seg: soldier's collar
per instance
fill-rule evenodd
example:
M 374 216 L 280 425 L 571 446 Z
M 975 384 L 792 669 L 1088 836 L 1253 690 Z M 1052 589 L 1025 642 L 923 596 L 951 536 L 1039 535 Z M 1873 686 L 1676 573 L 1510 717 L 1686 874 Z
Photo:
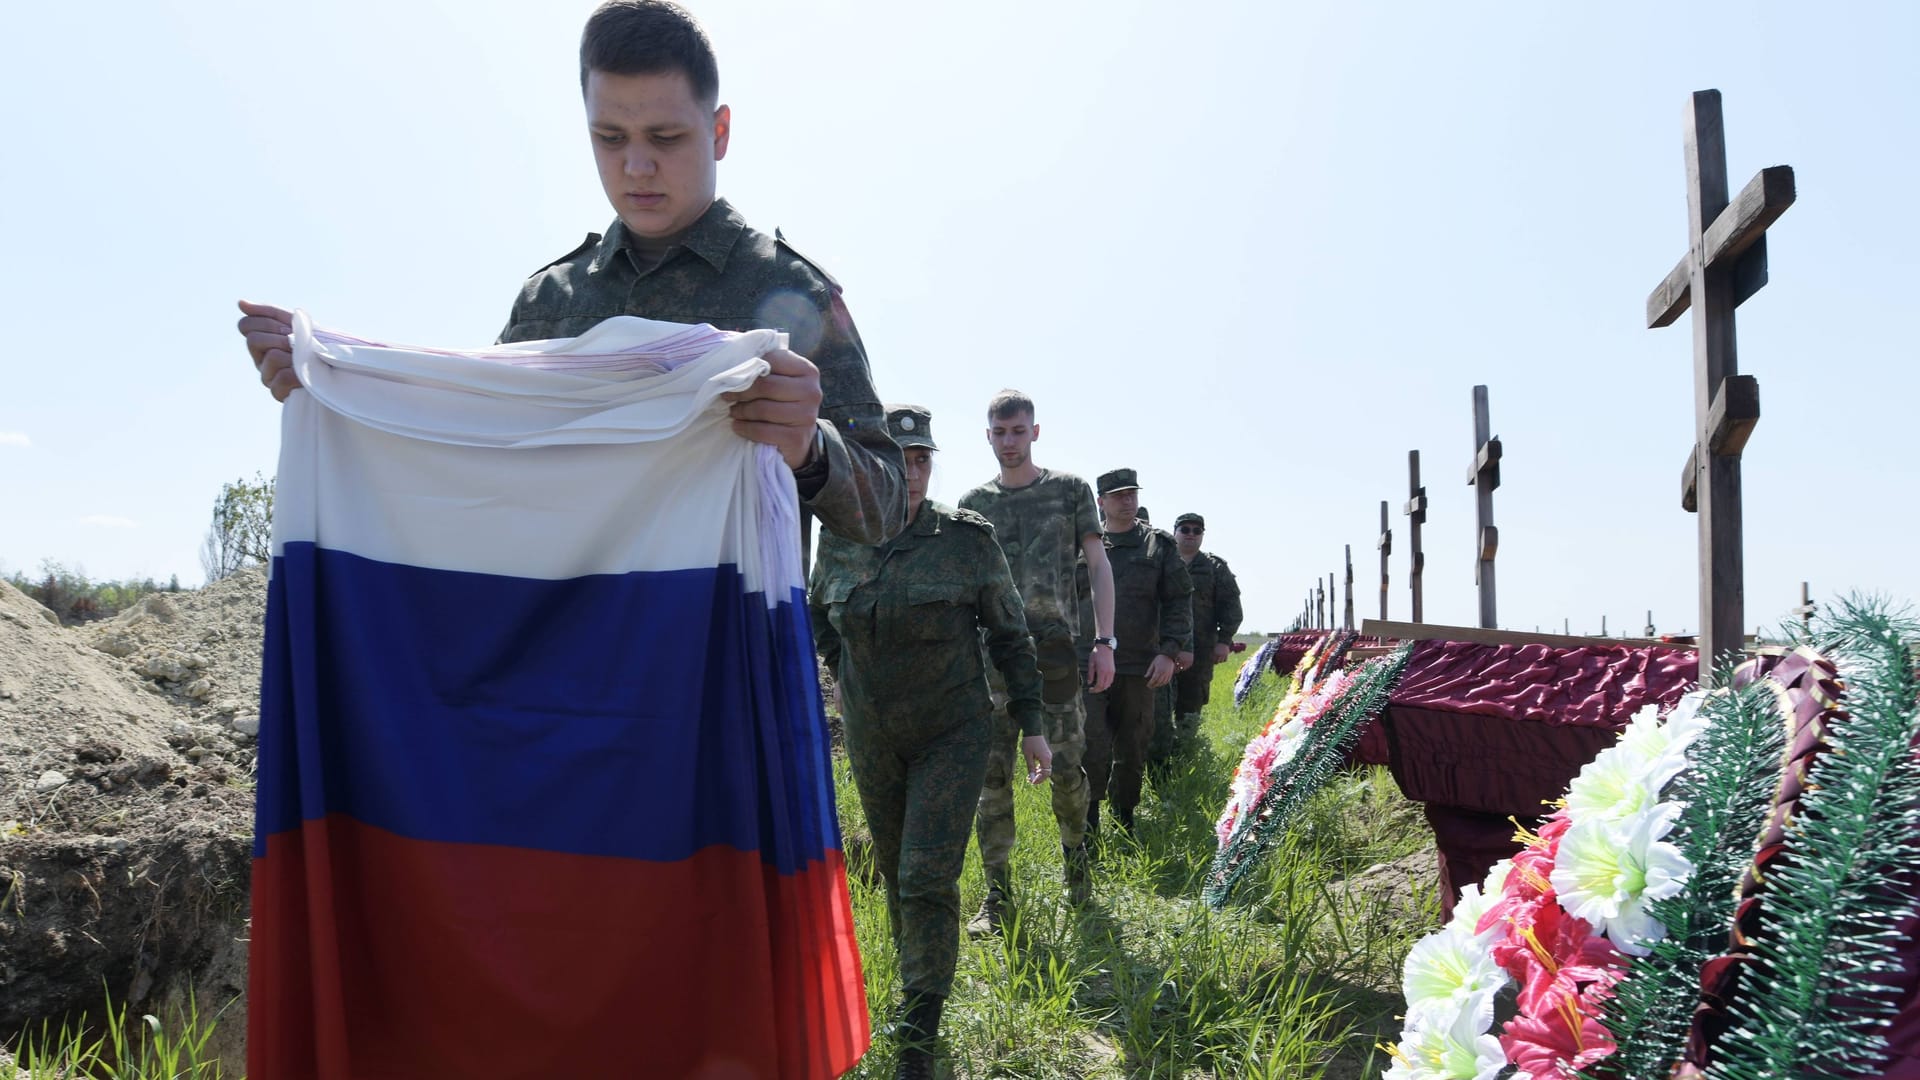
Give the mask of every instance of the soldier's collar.
M 929 498 L 924 500 L 912 522 L 889 542 L 895 549 L 913 546 L 917 538 L 939 535 L 942 515 L 936 511 L 932 500 Z
M 666 258 L 671 258 L 674 250 L 682 248 L 706 262 L 718 273 L 724 273 L 732 249 L 747 226 L 746 219 L 723 198 L 717 198 L 669 251 Z M 629 246 L 630 233 L 624 223 L 616 218 L 603 237 L 589 266 L 589 273 L 602 273 Z
M 918 511 L 910 530 L 915 536 L 936 536 L 940 531 L 942 515 L 935 510 L 934 503 L 930 498 L 925 498 Z

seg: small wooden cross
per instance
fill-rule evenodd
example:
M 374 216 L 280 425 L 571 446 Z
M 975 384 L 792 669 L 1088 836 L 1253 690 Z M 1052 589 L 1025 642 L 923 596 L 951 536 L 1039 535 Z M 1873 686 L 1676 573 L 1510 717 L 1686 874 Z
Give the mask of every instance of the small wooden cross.
M 1404 514 L 1410 518 L 1410 584 L 1412 603 L 1411 622 L 1418 623 L 1423 622 L 1422 578 L 1424 559 L 1421 543 L 1421 528 L 1426 519 L 1427 501 L 1425 488 L 1420 483 L 1419 450 L 1409 450 L 1409 499 L 1405 505 Z
M 1316 582 L 1315 592 L 1316 596 L 1314 625 L 1316 629 L 1326 628 L 1325 620 L 1326 604 L 1325 587 Z
M 1498 545 L 1498 534 L 1493 522 L 1492 493 L 1500 484 L 1499 465 L 1502 454 L 1501 441 L 1491 435 L 1487 387 L 1479 384 L 1473 390 L 1475 457 L 1466 482 L 1476 488 L 1478 558 L 1476 572 L 1479 600 L 1479 627 L 1496 628 L 1494 560 Z
M 1792 168 L 1785 166 L 1766 167 L 1729 201 L 1721 98 L 1717 89 L 1693 93 L 1684 123 L 1690 248 L 1646 301 L 1649 328 L 1666 327 L 1690 307 L 1693 311 L 1695 442 L 1683 471 L 1682 508 L 1699 514 L 1700 627 L 1698 638 L 1700 685 L 1710 687 L 1715 658 L 1744 644 L 1744 600 L 1740 455 L 1759 417 L 1758 381 L 1738 374 L 1734 309 L 1767 283 L 1766 229 L 1796 198 Z
M 1345 592 L 1344 615 L 1342 628 L 1351 631 L 1354 627 L 1354 616 L 1355 618 L 1353 587 L 1354 578 L 1350 544 L 1344 545 L 1345 559 Z
M 1810 601 L 1809 583 L 1802 581 L 1801 586 L 1801 604 L 1791 610 L 1791 613 L 1799 616 L 1803 624 L 1803 635 L 1811 637 L 1811 621 L 1813 616 L 1817 611 L 1817 607 Z
M 1388 619 L 1389 575 L 1389 561 L 1392 545 L 1392 533 L 1389 527 L 1389 503 L 1383 499 L 1380 503 L 1380 533 L 1377 543 L 1380 556 L 1380 619 L 1384 621 Z

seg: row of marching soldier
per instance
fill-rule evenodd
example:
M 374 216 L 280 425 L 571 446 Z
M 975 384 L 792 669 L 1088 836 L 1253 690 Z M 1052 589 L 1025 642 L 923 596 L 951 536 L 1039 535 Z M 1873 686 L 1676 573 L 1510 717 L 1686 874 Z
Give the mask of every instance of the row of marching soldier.
M 1119 467 L 1098 475 L 1098 498 L 1081 477 L 1037 465 L 1032 448 L 1041 433 L 1032 399 L 1008 389 L 989 402 L 987 434 L 999 472 L 948 507 L 926 497 L 936 445 L 929 411 L 915 406 L 888 407 L 888 430 L 905 455 L 909 523 L 895 538 L 873 547 L 824 534 L 808 588 L 817 645 L 835 680 L 850 761 L 883 878 L 903 991 L 898 1077 L 931 1076 L 935 1041 L 958 955 L 961 874 L 969 833 L 976 830 L 988 889 L 970 933 L 1001 933 L 1013 915 L 1014 781 L 1017 758 L 1029 783 L 1049 782 L 1067 901 L 1078 907 L 1092 900 L 1103 799 L 1118 830 L 1131 840 L 1145 772 L 1194 744 L 1215 665 L 1226 658 L 1241 618 L 1238 586 L 1224 561 L 1201 550 L 1206 522 L 1198 513 L 1181 514 L 1174 535 L 1148 525 L 1135 469 Z M 1172 702 L 1161 717 L 1155 700 Z

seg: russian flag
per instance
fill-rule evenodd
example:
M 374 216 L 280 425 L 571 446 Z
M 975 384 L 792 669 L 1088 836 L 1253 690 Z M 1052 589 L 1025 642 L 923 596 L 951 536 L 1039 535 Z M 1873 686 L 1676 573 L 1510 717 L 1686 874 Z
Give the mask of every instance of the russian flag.
M 252 1079 L 701 1077 L 715 1079 L 835 1077 L 855 1064 L 870 1039 L 799 565 L 796 491 L 777 453 L 732 434 L 721 395 L 758 378 L 776 336 L 616 318 L 579 338 L 460 352 L 391 347 L 314 329 L 302 313 L 295 328 L 295 365 L 305 387 L 284 405 L 262 684 L 248 1022 Z

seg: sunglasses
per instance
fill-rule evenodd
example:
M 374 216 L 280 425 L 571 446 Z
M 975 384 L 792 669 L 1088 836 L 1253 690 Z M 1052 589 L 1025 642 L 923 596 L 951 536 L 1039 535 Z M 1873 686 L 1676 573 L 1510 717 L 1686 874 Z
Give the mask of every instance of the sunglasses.
M 1204 528 L 1190 525 L 1177 526 L 1177 530 L 1180 534 L 1187 535 L 1200 535 L 1204 533 Z

